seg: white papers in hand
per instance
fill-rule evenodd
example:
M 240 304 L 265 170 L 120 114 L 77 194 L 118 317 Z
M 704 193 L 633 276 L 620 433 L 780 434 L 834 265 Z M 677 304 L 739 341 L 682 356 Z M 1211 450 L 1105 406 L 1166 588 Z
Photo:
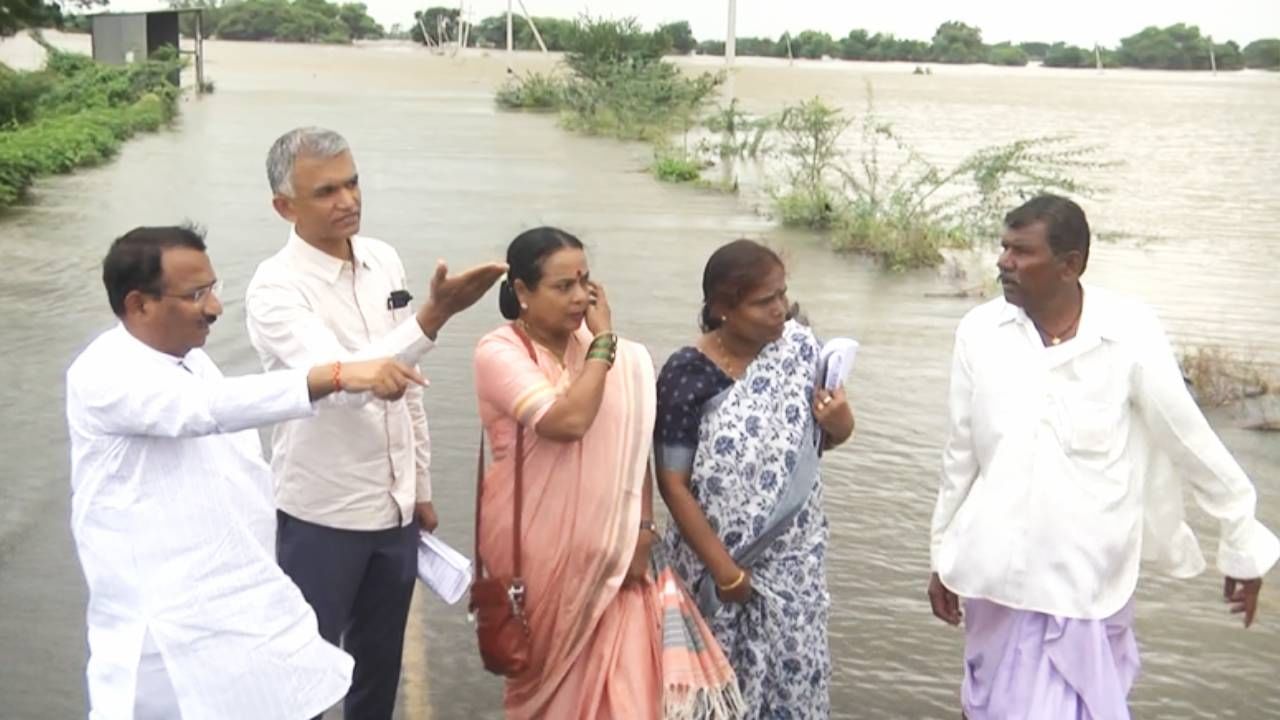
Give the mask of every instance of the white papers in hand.
M 819 361 L 820 381 L 824 389 L 833 390 L 841 386 L 852 369 L 859 345 L 858 341 L 848 338 L 838 337 L 830 340 L 821 348 Z
M 418 551 L 418 578 L 447 603 L 454 604 L 460 599 L 470 586 L 472 578 L 472 565 L 470 560 L 431 533 L 422 532 L 420 536 Z

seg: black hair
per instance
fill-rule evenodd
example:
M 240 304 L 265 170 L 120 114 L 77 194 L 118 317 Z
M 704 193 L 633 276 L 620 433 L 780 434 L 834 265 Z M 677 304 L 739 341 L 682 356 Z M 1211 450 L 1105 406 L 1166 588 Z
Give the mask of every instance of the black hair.
M 186 224 L 180 226 L 138 227 L 117 238 L 112 244 L 103 261 L 103 281 L 111 308 L 116 316 L 123 318 L 125 314 L 125 298 L 131 292 L 137 290 L 151 295 L 164 292 L 162 258 L 164 251 L 174 248 L 186 248 L 206 252 L 205 232 L 196 225 Z
M 763 245 L 747 239 L 739 239 L 722 246 L 711 255 L 704 269 L 702 284 L 703 294 L 703 304 L 700 316 L 700 326 L 704 332 L 713 331 L 721 325 L 721 319 L 714 316 L 711 310 L 713 304 L 719 302 L 729 307 L 735 307 L 745 295 L 757 287 L 772 267 L 784 267 L 782 260 L 774 251 Z
M 1003 220 L 1008 229 L 1019 229 L 1041 222 L 1045 224 L 1049 245 L 1055 256 L 1061 256 L 1069 252 L 1078 251 L 1082 254 L 1081 273 L 1087 267 L 1090 245 L 1090 229 L 1084 212 L 1077 203 L 1067 198 L 1050 194 L 1041 194 L 1031 199 L 1008 213 Z
M 504 318 L 512 320 L 519 318 L 521 308 L 513 283 L 520 279 L 529 290 L 535 289 L 542 278 L 542 265 L 546 258 L 562 248 L 584 249 L 581 241 L 571 234 L 557 228 L 544 226 L 524 231 L 513 239 L 507 249 L 506 260 L 509 267 L 508 276 L 499 287 L 499 309 Z

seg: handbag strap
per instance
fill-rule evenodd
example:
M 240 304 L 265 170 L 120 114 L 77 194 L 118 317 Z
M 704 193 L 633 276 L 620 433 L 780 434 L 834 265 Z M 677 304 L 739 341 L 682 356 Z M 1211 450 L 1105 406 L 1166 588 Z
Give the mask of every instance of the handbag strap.
M 513 570 L 512 589 L 519 593 L 523 592 L 521 553 L 521 529 L 523 494 L 523 487 L 524 429 L 517 418 L 516 422 L 515 459 L 514 471 L 515 485 L 512 549 L 513 548 Z M 480 553 L 481 522 L 484 479 L 484 459 L 485 435 L 482 427 L 480 446 L 477 461 L 477 483 L 475 521 L 475 561 L 477 568 L 477 577 L 484 577 L 484 568 Z M 530 340 L 519 328 L 516 324 L 512 322 L 511 327 L 513 331 L 522 341 L 531 359 L 536 365 L 537 361 L 536 353 Z

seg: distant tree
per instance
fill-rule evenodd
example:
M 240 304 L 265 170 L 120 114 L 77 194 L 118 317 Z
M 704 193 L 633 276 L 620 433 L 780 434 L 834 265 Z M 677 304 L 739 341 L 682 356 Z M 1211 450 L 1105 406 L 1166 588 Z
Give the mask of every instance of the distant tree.
M 414 22 L 410 30 L 410 35 L 413 40 L 420 43 L 424 42 L 423 27 L 430 36 L 435 39 L 442 20 L 443 25 L 452 36 L 459 17 L 459 10 L 455 8 L 450 8 L 436 6 L 420 11 L 414 11 Z
M 817 59 L 827 56 L 839 56 L 841 52 L 841 46 L 828 33 L 809 30 L 804 30 L 792 40 L 793 48 L 793 54 L 797 57 L 812 59 Z
M 712 40 L 704 40 L 699 43 L 697 49 L 699 54 L 711 56 L 724 56 L 726 49 L 726 44 L 724 41 Z
M 173 9 L 202 9 L 201 20 L 202 32 L 205 37 L 214 37 L 229 5 L 221 0 L 169 0 L 169 7 Z M 195 37 L 196 14 L 192 13 L 185 13 L 179 16 L 179 23 L 180 33 L 186 37 Z
M 844 38 L 840 42 L 840 56 L 845 59 L 852 60 L 864 60 L 869 58 L 871 47 L 871 39 L 866 30 L 854 29 Z
M 1243 49 L 1243 58 L 1247 67 L 1265 69 L 1280 69 L 1280 39 L 1275 38 L 1257 40 L 1252 42 Z
M 987 60 L 988 64 L 1007 66 L 1025 66 L 1029 60 L 1027 53 L 1020 47 L 1014 47 L 1009 41 L 990 46 Z
M 1217 69 L 1222 70 L 1239 70 L 1245 67 L 1244 56 L 1238 44 L 1232 40 L 1225 43 L 1216 43 L 1213 45 L 1214 49 L 1214 57 Z
M 1164 28 L 1150 26 L 1138 33 L 1122 39 L 1118 51 L 1121 63 L 1131 67 L 1177 70 L 1190 70 L 1209 69 L 1210 41 L 1201 35 L 1198 26 L 1180 23 Z
M 1023 42 L 1018 45 L 1027 55 L 1029 59 L 1044 60 L 1051 46 L 1049 43 L 1041 42 Z
M 688 21 L 680 21 L 666 24 L 659 27 L 658 31 L 670 37 L 673 51 L 677 54 L 686 55 L 693 51 L 698 46 Z
M 45 0 L 0 0 L 0 37 L 9 36 L 25 28 L 48 27 L 62 27 L 64 20 L 64 11 L 87 10 L 106 4 L 106 0 L 67 0 L 63 2 L 56 2 Z
M 470 40 L 473 45 L 480 47 L 505 48 L 506 42 L 506 15 L 497 15 L 484 18 L 477 23 L 473 24 L 470 33 Z
M 546 17 L 534 17 L 534 21 L 549 51 L 567 51 L 577 31 L 578 21 L 560 18 Z M 515 41 L 518 48 L 525 49 L 537 49 L 538 45 L 528 22 L 521 18 L 515 18 Z M 505 47 L 505 34 L 502 45 Z
M 868 55 L 866 59 L 878 61 L 890 61 L 923 62 L 931 59 L 932 46 L 924 41 L 904 39 L 898 39 L 892 34 L 878 33 L 870 38 Z
M 777 42 L 769 38 L 741 37 L 736 39 L 736 54 L 744 56 L 780 57 L 786 57 L 786 49 L 785 42 Z
M 983 43 L 980 29 L 955 21 L 948 21 L 939 26 L 932 40 L 932 56 L 935 61 L 947 63 L 982 63 L 988 55 Z
M 376 39 L 384 37 L 386 33 L 381 25 L 368 15 L 367 6 L 363 3 L 346 3 L 339 7 L 338 17 L 348 28 L 349 36 L 353 39 Z

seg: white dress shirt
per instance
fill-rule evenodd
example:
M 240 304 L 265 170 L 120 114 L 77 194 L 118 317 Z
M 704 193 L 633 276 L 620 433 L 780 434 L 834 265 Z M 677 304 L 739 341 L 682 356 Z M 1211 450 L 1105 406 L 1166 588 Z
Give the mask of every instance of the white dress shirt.
M 144 640 L 159 652 L 185 720 L 311 718 L 341 699 L 349 686 L 353 663 L 349 656 L 321 639 L 313 611 L 275 562 L 275 510 L 271 496 L 271 480 L 255 427 L 312 414 L 304 371 L 226 379 L 201 349 L 178 358 L 155 351 L 118 326 L 95 339 L 67 371 L 67 407 L 72 469 L 72 530 L 89 590 L 87 619 L 90 654 L 87 671 L 92 720 L 132 719 Z
M 434 345 L 419 326 L 412 306 L 389 308 L 390 293 L 406 289 L 405 271 L 397 253 L 386 243 L 367 237 L 352 237 L 353 263 L 326 254 L 291 232 L 286 246 L 259 265 L 246 294 L 246 312 L 250 339 L 266 370 L 312 367 L 321 364 L 396 356 L 412 366 Z M 276 502 L 283 511 L 302 520 L 334 528 L 371 531 L 407 525 L 413 521 L 414 503 L 430 501 L 430 448 L 422 388 L 413 385 L 400 401 L 361 401 L 337 395 L 330 404 L 336 406 L 315 417 L 282 423 L 273 430 L 271 465 L 276 479 Z
M 1255 519 L 1256 494 L 1253 485 L 1210 427 L 1187 390 L 1173 353 L 1154 313 L 1140 303 L 1087 286 L 1076 337 L 1057 346 L 1045 346 L 1026 312 L 1000 298 L 969 311 L 957 329 L 950 392 L 950 433 L 944 450 L 940 489 L 932 524 L 931 563 L 949 589 L 963 597 L 982 598 L 1010 607 L 1075 618 L 1102 619 L 1121 609 L 1135 591 L 1142 556 L 1159 562 L 1163 570 L 1181 578 L 1199 573 L 1205 565 L 1197 543 L 1183 519 L 1182 482 L 1188 483 L 1198 504 L 1222 525 L 1217 565 L 1225 575 L 1243 579 L 1262 577 L 1280 556 L 1280 541 Z

